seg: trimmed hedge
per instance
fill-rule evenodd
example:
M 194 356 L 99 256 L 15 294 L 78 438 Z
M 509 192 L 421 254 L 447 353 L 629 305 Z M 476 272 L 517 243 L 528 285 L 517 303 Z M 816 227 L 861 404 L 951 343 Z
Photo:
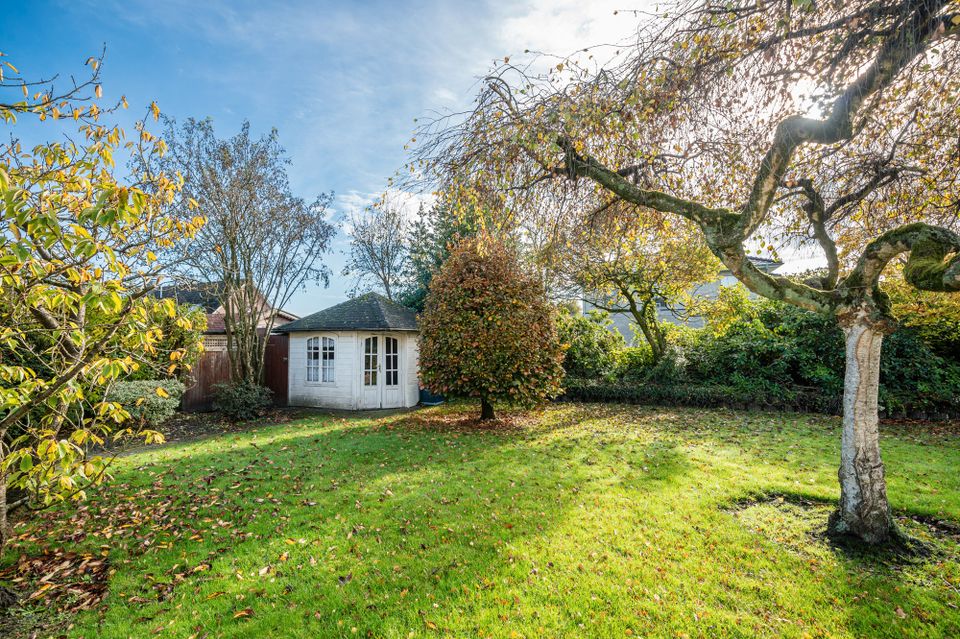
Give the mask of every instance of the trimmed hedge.
M 240 383 L 223 383 L 214 385 L 214 396 L 213 409 L 233 421 L 242 421 L 256 418 L 265 414 L 273 405 L 273 394 L 271 389 L 251 383 L 242 382 Z
M 676 384 L 660 384 L 631 380 L 615 381 L 567 378 L 565 382 L 565 393 L 560 399 L 564 401 L 607 402 L 712 408 L 721 407 L 740 409 L 763 409 L 840 414 L 841 398 L 810 390 L 797 390 L 775 394 L 748 391 L 738 387 L 708 384 L 702 385 L 688 383 Z

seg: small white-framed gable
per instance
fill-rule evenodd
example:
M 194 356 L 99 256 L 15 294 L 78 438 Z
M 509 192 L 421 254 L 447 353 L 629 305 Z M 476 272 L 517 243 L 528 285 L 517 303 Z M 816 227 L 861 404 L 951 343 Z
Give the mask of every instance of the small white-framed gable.
M 375 294 L 368 294 L 287 324 L 279 329 L 289 334 L 288 375 L 288 403 L 292 406 L 310 406 L 351 410 L 408 407 L 415 406 L 419 399 L 418 354 L 416 319 L 412 311 Z

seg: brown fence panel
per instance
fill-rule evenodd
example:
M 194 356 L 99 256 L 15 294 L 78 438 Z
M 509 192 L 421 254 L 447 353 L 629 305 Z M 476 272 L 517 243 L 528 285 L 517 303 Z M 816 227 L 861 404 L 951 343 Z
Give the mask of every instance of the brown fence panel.
M 212 409 L 213 386 L 220 383 L 230 382 L 230 360 L 228 352 L 224 350 L 204 352 L 199 361 L 194 367 L 192 373 L 195 381 L 184 393 L 181 404 L 183 410 L 192 411 L 202 411 Z
M 265 351 L 264 372 L 264 384 L 273 391 L 274 403 L 279 406 L 287 405 L 288 389 L 288 373 L 289 339 L 287 335 L 271 335 L 268 340 Z

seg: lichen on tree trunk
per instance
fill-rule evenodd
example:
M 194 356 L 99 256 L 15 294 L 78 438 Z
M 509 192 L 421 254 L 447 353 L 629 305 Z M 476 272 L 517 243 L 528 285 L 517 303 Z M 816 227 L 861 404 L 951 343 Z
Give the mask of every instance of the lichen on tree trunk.
M 880 453 L 878 419 L 878 399 L 881 347 L 885 331 L 862 310 L 843 323 L 846 340 L 846 367 L 843 404 L 843 424 L 839 475 L 841 494 L 838 510 L 831 517 L 829 527 L 831 534 L 852 535 L 872 544 L 885 543 L 896 535 L 897 530 L 891 514 L 886 492 L 884 468 Z

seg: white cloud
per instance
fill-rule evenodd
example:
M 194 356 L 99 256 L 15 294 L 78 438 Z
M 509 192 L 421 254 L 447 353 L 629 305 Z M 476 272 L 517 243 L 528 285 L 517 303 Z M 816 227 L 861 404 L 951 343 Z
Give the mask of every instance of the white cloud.
M 623 11 L 623 0 L 594 0 L 590 2 L 579 0 L 531 0 L 518 6 L 516 11 L 501 23 L 498 34 L 501 46 L 508 51 L 518 52 L 526 50 L 564 56 L 587 47 L 621 44 L 636 33 L 638 21 L 634 10 Z M 640 0 L 636 9 L 651 9 L 654 3 Z

